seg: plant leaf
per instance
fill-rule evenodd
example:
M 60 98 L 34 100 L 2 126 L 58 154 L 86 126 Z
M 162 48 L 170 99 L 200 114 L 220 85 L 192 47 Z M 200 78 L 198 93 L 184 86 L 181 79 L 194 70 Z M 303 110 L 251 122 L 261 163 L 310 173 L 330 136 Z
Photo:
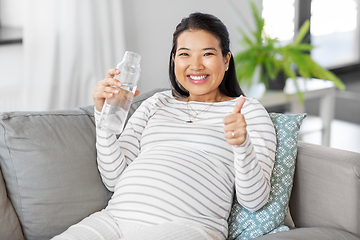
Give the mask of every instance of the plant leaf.
M 308 20 L 306 20 L 301 27 L 297 36 L 293 44 L 296 45 L 301 43 L 308 32 L 310 27 L 310 21 Z
M 260 16 L 259 11 L 254 2 L 252 1 L 250 1 L 250 2 L 252 13 L 254 17 L 256 25 L 256 31 L 254 31 L 254 35 L 258 44 L 260 44 L 262 43 L 262 39 L 263 31 L 265 23 L 264 19 Z

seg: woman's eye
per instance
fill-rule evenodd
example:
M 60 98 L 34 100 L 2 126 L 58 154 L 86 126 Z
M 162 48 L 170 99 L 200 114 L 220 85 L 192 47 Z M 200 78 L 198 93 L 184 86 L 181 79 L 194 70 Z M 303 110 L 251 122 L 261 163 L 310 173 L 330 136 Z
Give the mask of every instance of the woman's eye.
M 213 53 L 209 52 L 210 53 L 205 53 L 204 56 L 206 56 L 215 55 Z
M 179 53 L 178 56 L 188 56 L 188 54 L 186 53 Z

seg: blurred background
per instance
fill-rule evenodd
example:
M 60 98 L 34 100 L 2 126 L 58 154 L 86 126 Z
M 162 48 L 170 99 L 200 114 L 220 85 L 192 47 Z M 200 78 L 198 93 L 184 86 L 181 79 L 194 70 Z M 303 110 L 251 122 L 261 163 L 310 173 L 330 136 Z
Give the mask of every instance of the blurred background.
M 168 78 L 168 64 L 172 41 L 172 34 L 180 20 L 195 11 L 211 13 L 220 18 L 228 28 L 231 38 L 233 55 L 242 50 L 240 42 L 241 36 L 237 29 L 246 26 L 255 27 L 248 0 L 232 0 L 244 15 L 240 18 L 229 1 L 219 0 L 149 0 L 0 0 L 0 112 L 26 110 L 34 111 L 45 110 L 71 109 L 92 104 L 92 91 L 97 82 L 105 77 L 107 70 L 116 66 L 121 60 L 126 49 L 142 55 L 141 67 L 142 71 L 138 89 L 143 92 L 160 87 L 169 87 Z M 360 152 L 360 28 L 359 0 L 254 0 L 266 22 L 266 32 L 285 43 L 292 41 L 300 25 L 308 18 L 311 22 L 309 41 L 316 47 L 311 53 L 312 57 L 325 68 L 334 72 L 346 84 L 346 91 L 337 90 L 335 96 L 335 119 L 332 124 L 330 146 Z M 302 140 L 321 144 L 321 122 L 317 117 L 319 110 L 319 100 L 309 98 L 305 103 L 305 109 L 309 115 L 302 127 Z M 286 111 L 286 106 L 281 108 L 271 111 Z

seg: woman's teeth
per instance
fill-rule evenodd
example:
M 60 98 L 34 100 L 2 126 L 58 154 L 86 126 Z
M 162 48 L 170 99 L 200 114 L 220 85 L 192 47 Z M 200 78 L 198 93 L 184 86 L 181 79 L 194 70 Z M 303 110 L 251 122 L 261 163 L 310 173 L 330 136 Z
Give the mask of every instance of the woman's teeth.
M 208 75 L 196 76 L 192 76 L 191 74 L 189 77 L 193 80 L 201 80 L 205 79 Z

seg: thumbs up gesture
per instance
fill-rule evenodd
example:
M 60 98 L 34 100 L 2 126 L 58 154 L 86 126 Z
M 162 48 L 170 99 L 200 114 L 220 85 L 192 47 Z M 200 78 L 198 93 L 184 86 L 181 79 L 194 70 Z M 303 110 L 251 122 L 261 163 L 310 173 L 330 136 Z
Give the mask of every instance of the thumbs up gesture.
M 224 135 L 230 145 L 240 145 L 244 143 L 246 139 L 247 133 L 246 127 L 247 125 L 244 117 L 242 113 L 241 115 L 241 110 L 246 100 L 245 97 L 240 97 L 236 103 L 232 113 L 224 118 L 224 122 L 225 126 L 224 127 L 225 133 Z

